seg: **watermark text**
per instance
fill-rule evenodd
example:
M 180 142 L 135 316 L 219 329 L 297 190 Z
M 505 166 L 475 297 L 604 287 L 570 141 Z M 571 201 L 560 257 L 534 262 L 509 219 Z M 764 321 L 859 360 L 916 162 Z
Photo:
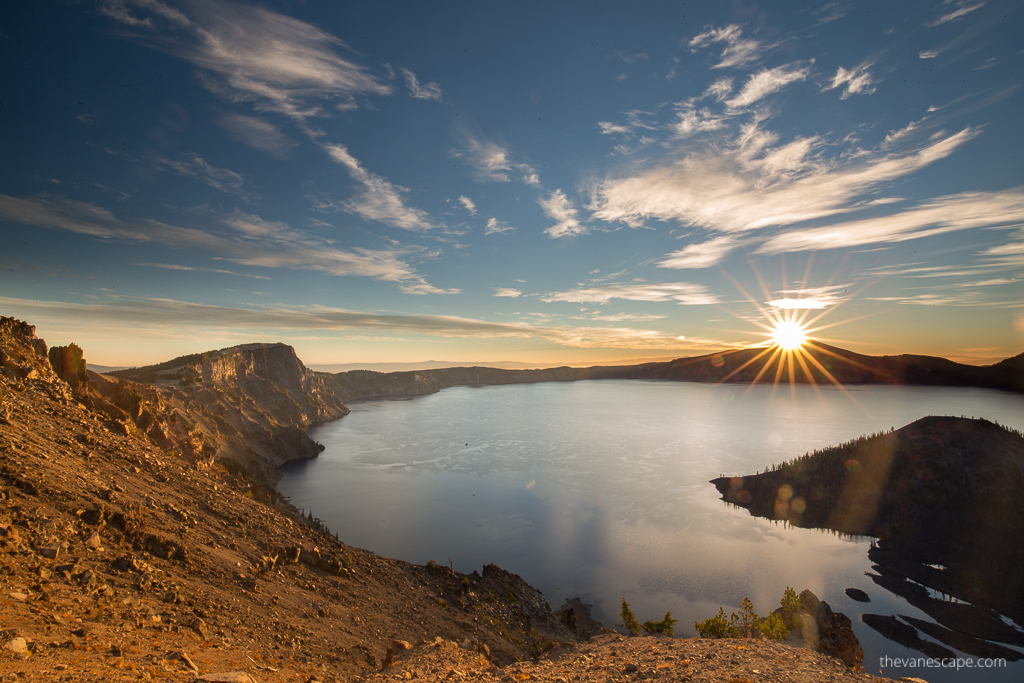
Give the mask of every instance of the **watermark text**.
M 891 657 L 886 655 L 879 658 L 880 668 L 949 668 L 958 670 L 976 668 L 1005 668 L 1007 663 L 1005 658 L 948 658 L 938 659 L 927 657 L 913 657 L 907 658 Z

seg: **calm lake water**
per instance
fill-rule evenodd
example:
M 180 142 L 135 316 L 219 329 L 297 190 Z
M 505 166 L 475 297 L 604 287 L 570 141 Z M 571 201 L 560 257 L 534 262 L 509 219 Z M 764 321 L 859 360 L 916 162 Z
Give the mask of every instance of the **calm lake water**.
M 979 389 L 900 387 L 852 387 L 847 390 L 736 385 L 610 380 L 447 389 L 438 394 L 413 399 L 355 403 L 349 416 L 309 432 L 327 448 L 317 460 L 287 465 L 278 489 L 297 506 L 314 512 L 347 544 L 420 564 L 432 559 L 468 573 L 492 562 L 523 577 L 558 607 L 567 598 L 581 595 L 604 625 L 614 625 L 623 595 L 641 620 L 658 619 L 669 609 L 678 620 L 676 635 L 695 636 L 694 621 L 713 616 L 721 605 L 730 613 L 748 595 L 761 615 L 776 607 L 785 587 L 808 588 L 852 619 L 865 651 L 867 672 L 879 673 L 879 656 L 915 657 L 919 654 L 882 638 L 858 620 L 862 611 L 928 617 L 867 578 L 869 539 L 844 539 L 828 532 L 788 528 L 724 504 L 709 480 L 722 474 L 749 474 L 811 451 L 882 430 L 898 428 L 926 415 L 981 417 L 1024 430 L 1024 396 Z M 918 675 L 930 681 L 976 680 L 979 672 L 885 669 L 885 676 Z M 1009 669 L 984 671 L 984 680 L 1023 680 L 1024 667 L 1010 664 Z M 848 599 L 843 590 L 858 587 L 872 596 L 867 606 Z

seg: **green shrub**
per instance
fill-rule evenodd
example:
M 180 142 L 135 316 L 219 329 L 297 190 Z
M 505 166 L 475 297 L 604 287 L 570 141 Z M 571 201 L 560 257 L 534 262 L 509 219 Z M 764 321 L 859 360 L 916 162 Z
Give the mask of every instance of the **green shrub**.
M 741 603 L 739 612 L 734 612 L 727 618 L 722 607 L 717 615 L 701 622 L 695 622 L 695 627 L 701 638 L 751 638 L 759 635 L 770 640 L 784 640 L 788 633 L 784 619 L 778 614 L 773 613 L 761 619 L 754 610 L 752 601 L 745 597 Z M 783 607 L 794 604 L 798 607 L 800 603 L 793 589 L 788 587 L 782 599 Z
M 780 604 L 783 610 L 793 613 L 799 612 L 800 608 L 800 600 L 795 590 L 791 587 L 787 586 L 781 599 Z
M 621 604 L 620 617 L 621 620 L 620 625 L 624 627 L 631 635 L 637 635 L 641 632 L 641 627 L 623 596 Z
M 757 628 L 761 635 L 770 640 L 785 640 L 788 634 L 788 630 L 783 619 L 779 613 L 772 613 L 758 623 Z
M 735 638 L 739 637 L 739 632 L 730 620 L 726 616 L 723 608 L 720 607 L 719 613 L 715 616 L 700 622 L 695 622 L 695 627 L 700 637 L 713 639 L 728 638 Z
M 671 611 L 668 611 L 662 620 L 657 622 L 651 621 L 645 621 L 642 625 L 643 630 L 650 635 L 657 633 L 669 636 L 674 636 L 673 625 L 679 621 L 672 618 Z

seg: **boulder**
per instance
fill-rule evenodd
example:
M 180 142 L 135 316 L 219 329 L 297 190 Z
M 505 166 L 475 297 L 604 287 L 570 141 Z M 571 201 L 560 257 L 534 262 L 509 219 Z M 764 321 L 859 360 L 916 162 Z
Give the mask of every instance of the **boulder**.
M 207 681 L 217 683 L 255 683 L 254 679 L 245 671 L 228 671 L 226 672 L 209 673 L 197 677 L 196 681 Z
M 6 645 L 6 649 L 15 653 L 23 653 L 27 651 L 28 647 L 26 639 L 22 637 L 17 637 L 10 640 Z

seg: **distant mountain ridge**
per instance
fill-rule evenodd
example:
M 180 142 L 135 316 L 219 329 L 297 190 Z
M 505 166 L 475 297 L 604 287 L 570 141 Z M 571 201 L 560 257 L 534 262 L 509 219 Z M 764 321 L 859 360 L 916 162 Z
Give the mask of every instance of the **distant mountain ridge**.
M 804 362 L 798 356 L 792 363 L 794 371 L 791 377 L 787 363 L 779 376 L 779 383 L 790 383 L 832 385 L 834 380 L 842 385 L 885 384 L 932 386 L 955 386 L 989 388 L 1024 393 L 1024 353 L 988 366 L 972 366 L 937 357 L 908 354 L 892 356 L 867 356 L 812 340 L 803 347 Z M 623 376 L 681 381 L 748 383 L 756 381 L 774 382 L 781 361 L 763 348 L 751 348 L 676 360 L 665 363 L 650 363 L 623 370 Z
M 457 367 L 383 373 L 367 370 L 354 370 L 329 376 L 345 400 L 424 395 L 455 386 L 490 385 L 595 379 L 640 379 L 718 383 L 775 382 L 779 361 L 763 348 L 752 348 L 658 362 L 619 366 L 561 367 L 536 370 L 520 370 L 477 367 Z M 1024 393 L 1024 353 L 989 366 L 972 366 L 937 357 L 907 354 L 896 356 L 867 356 L 817 342 L 810 342 L 805 346 L 806 362 L 794 361 L 792 379 L 786 366 L 779 375 L 779 382 L 832 386 L 834 381 L 842 385 L 882 384 L 989 388 Z

